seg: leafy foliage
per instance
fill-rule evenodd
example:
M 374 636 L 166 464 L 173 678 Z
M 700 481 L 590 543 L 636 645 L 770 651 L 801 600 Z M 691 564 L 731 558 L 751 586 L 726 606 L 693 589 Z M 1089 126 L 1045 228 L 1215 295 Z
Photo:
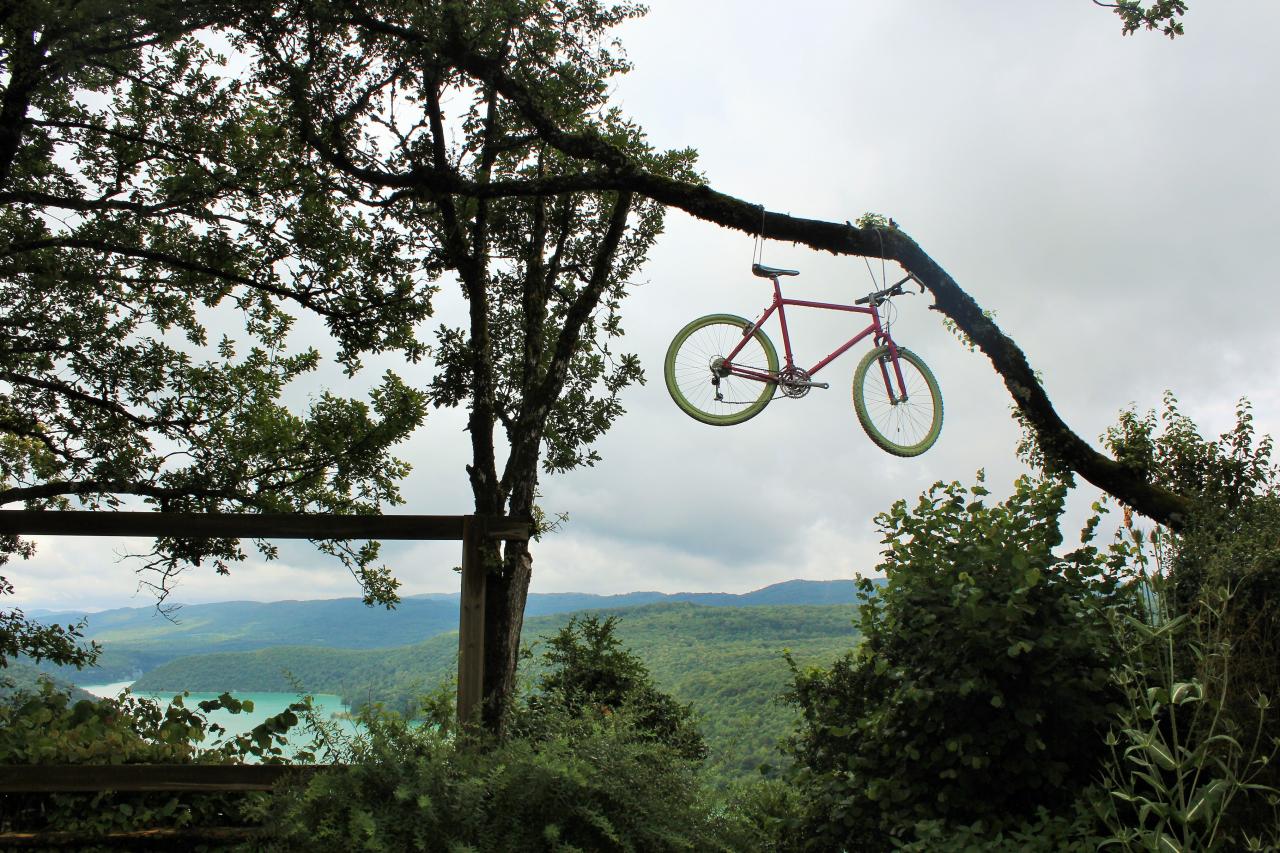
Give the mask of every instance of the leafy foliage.
M 703 828 L 707 822 L 690 766 L 664 747 L 634 733 L 622 714 L 610 719 L 563 721 L 536 740 L 516 737 L 500 745 L 463 745 L 439 734 L 432 725 L 414 727 L 390 717 L 368 719 L 370 734 L 353 766 L 314 777 L 305 788 L 279 796 L 273 823 L 286 846 L 321 851 L 483 850 L 487 851 L 658 850 L 718 849 Z
M 0 21 L 0 72 L 4 117 L 0 124 L 0 366 L 0 502 L 61 509 L 74 499 L 109 510 L 131 496 L 165 511 L 370 512 L 399 501 L 397 483 L 409 470 L 390 450 L 424 420 L 425 397 L 389 372 L 364 402 L 323 391 L 300 413 L 279 402 L 286 386 L 318 367 L 319 352 L 289 347 L 287 336 L 297 311 L 327 320 L 347 370 L 357 370 L 360 353 L 393 348 L 421 358 L 412 327 L 430 313 L 431 284 L 388 219 L 363 211 L 312 161 L 278 112 L 211 47 L 220 3 L 35 1 L 7 9 Z M 237 541 L 160 539 L 148 565 L 160 573 L 151 583 L 163 596 L 182 567 L 210 559 L 220 573 L 246 556 Z M 377 547 L 322 543 L 354 570 L 369 601 L 394 602 L 396 583 L 376 562 Z
M 1111 452 L 1152 481 L 1178 490 L 1190 498 L 1192 510 L 1181 531 L 1155 529 L 1150 537 L 1158 569 L 1150 581 L 1158 587 L 1157 618 L 1150 628 L 1162 632 L 1148 675 L 1170 691 L 1178 684 L 1195 685 L 1182 718 L 1186 727 L 1164 732 L 1164 736 L 1211 751 L 1214 761 L 1231 760 L 1232 773 L 1225 775 L 1217 768 L 1208 776 L 1225 782 L 1243 777 L 1253 751 L 1245 745 L 1256 742 L 1262 756 L 1280 740 L 1280 720 L 1274 712 L 1259 716 L 1259 705 L 1280 696 L 1280 515 L 1280 475 L 1272 461 L 1273 443 L 1269 436 L 1257 437 L 1248 401 L 1238 403 L 1234 427 L 1215 440 L 1203 438 L 1195 424 L 1180 411 L 1173 394 L 1166 394 L 1161 414 L 1124 412 L 1106 437 Z M 1238 799 L 1225 819 L 1227 831 L 1256 833 L 1275 818 L 1271 809 L 1257 797 Z M 1268 761 L 1252 781 L 1280 789 L 1280 766 Z M 1171 706 L 1167 700 L 1153 711 L 1140 702 L 1131 713 L 1164 720 Z M 1197 774 L 1204 772 L 1204 760 L 1190 763 Z
M 309 708 L 303 701 L 242 735 L 228 736 L 223 727 L 210 723 L 205 714 L 219 708 L 236 714 L 253 706 L 227 695 L 188 709 L 181 695 L 165 706 L 136 697 L 75 702 L 46 682 L 37 693 L 22 693 L 0 703 L 0 764 L 172 764 L 241 762 L 247 759 L 269 762 L 285 762 L 285 737 Z M 107 831 L 164 826 L 178 828 L 204 824 L 225 825 L 258 819 L 266 795 L 148 794 L 120 794 L 105 792 L 96 794 L 0 794 L 0 830 L 7 831 Z
M 12 659 L 22 656 L 36 662 L 47 660 L 53 664 L 81 669 L 94 665 L 102 649 L 95 642 L 87 647 L 81 645 L 85 622 L 63 625 L 42 623 L 27 618 L 21 609 L 0 610 L 0 678 Z M 13 586 L 0 575 L 0 596 L 13 595 Z
M 1113 754 L 1107 765 L 1098 810 L 1115 846 L 1127 850 L 1259 850 L 1280 842 L 1280 790 L 1260 783 L 1280 751 L 1280 739 L 1265 737 L 1271 701 L 1264 695 L 1248 694 L 1254 711 L 1253 725 L 1245 730 L 1240 719 L 1223 713 L 1238 696 L 1239 687 L 1232 683 L 1230 628 L 1222 620 L 1231 596 L 1212 602 L 1205 591 L 1195 612 L 1175 616 L 1170 613 L 1167 579 L 1157 572 L 1147 577 L 1150 607 L 1144 618 L 1126 618 L 1121 634 L 1129 641 L 1127 661 L 1116 673 L 1126 698 L 1114 729 L 1106 738 Z M 1187 676 L 1183 656 L 1189 654 L 1198 663 L 1194 674 Z
M 656 687 L 645 664 L 630 650 L 622 648 L 621 640 L 615 635 L 618 618 L 589 615 L 581 618 L 574 617 L 548 642 L 543 655 L 545 669 L 538 683 L 539 692 L 531 699 L 532 707 L 540 709 L 556 707 L 572 717 L 596 714 L 610 716 L 621 710 L 634 718 L 636 729 L 689 761 L 700 762 L 707 757 L 707 746 L 696 725 L 691 706 L 683 705 Z
M 862 645 L 826 669 L 796 670 L 791 699 L 805 715 L 793 746 L 809 810 L 804 833 L 813 849 L 879 849 L 894 837 L 906 839 L 919 821 L 938 820 L 951 825 L 1016 820 L 1068 804 L 1097 772 L 1105 752 L 1102 741 L 1119 697 L 1110 677 L 1117 656 L 1105 610 L 1124 601 L 1118 584 L 1126 550 L 1118 547 L 1104 554 L 1089 544 L 1064 555 L 1055 554 L 1066 486 L 1058 482 L 1020 479 L 1006 502 L 988 506 L 982 478 L 973 488 L 937 483 L 911 511 L 902 500 L 877 519 L 884 535 L 885 588 L 861 607 Z
M 712 834 L 712 820 L 694 772 L 706 750 L 686 708 L 655 688 L 640 660 L 621 647 L 613 632 L 617 620 L 589 617 L 571 620 L 547 645 L 540 688 L 515 714 L 509 739 L 499 741 L 454 734 L 456 723 L 448 700 L 426 703 L 431 714 L 420 727 L 407 724 L 397 716 L 376 713 L 365 717 L 370 735 L 354 744 L 350 768 L 325 774 L 281 799 L 277 824 L 285 842 L 319 850 L 668 850 L 723 849 Z
M 1141 28 L 1149 30 L 1159 30 L 1171 39 L 1184 34 L 1183 23 L 1178 20 L 1187 10 L 1187 3 L 1182 0 L 1159 0 L 1146 6 L 1138 0 L 1119 0 L 1115 3 L 1104 3 L 1099 0 L 1094 0 L 1096 5 L 1113 8 L 1123 22 L 1123 35 L 1129 35 Z
M 1089 800 L 1084 798 L 1063 815 L 1054 814 L 1041 806 L 1031 816 L 1006 820 L 997 825 L 981 820 L 968 824 L 956 825 L 940 819 L 921 821 L 913 826 L 911 841 L 893 839 L 894 849 L 906 853 L 932 853 L 937 850 L 958 853 L 1096 853 L 1104 842 Z

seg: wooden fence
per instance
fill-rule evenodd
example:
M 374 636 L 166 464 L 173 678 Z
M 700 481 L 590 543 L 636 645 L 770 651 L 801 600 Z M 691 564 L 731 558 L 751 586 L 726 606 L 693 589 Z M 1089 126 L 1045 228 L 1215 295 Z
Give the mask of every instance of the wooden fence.
M 282 539 L 462 540 L 457 713 L 461 722 L 476 719 L 483 692 L 486 576 L 479 551 L 486 540 L 527 540 L 531 525 L 507 518 L 478 516 L 398 515 L 360 516 L 313 514 L 204 514 L 137 512 L 0 510 L 0 534 Z M 0 794 L 108 791 L 226 792 L 268 790 L 286 774 L 311 774 L 327 765 L 128 765 L 0 766 Z M 144 830 L 100 836 L 61 832 L 0 833 L 0 847 L 72 847 L 87 842 L 128 847 L 174 847 L 190 841 L 246 841 L 258 831 L 251 828 L 211 827 L 186 830 Z

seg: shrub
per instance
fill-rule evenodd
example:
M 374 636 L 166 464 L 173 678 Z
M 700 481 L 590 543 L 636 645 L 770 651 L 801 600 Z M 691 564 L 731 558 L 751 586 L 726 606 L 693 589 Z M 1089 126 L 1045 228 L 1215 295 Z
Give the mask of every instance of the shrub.
M 885 584 L 873 598 L 870 581 L 862 578 L 861 645 L 828 668 L 797 671 L 790 699 L 803 711 L 803 723 L 793 742 L 798 781 L 810 805 L 803 832 L 812 849 L 884 849 L 892 838 L 908 839 L 922 820 L 956 827 L 984 820 L 988 829 L 1030 818 L 1039 808 L 1066 809 L 1094 777 L 1105 754 L 1103 739 L 1120 696 L 1110 676 L 1117 653 L 1105 611 L 1126 601 L 1120 578 L 1127 554 L 1119 544 L 1104 553 L 1087 544 L 1093 524 L 1085 532 L 1086 545 L 1064 555 L 1055 554 L 1066 487 L 1060 481 L 1020 479 L 1008 501 L 988 506 L 981 476 L 973 488 L 937 483 L 910 512 L 902 500 L 876 519 L 883 533 Z
M 616 635 L 617 616 L 609 616 L 602 620 L 594 615 L 572 618 L 554 637 L 548 638 L 543 658 L 545 669 L 538 681 L 538 692 L 529 699 L 529 711 L 557 708 L 573 718 L 626 711 L 634 722 L 636 732 L 668 747 L 687 760 L 701 763 L 709 752 L 690 705 L 682 705 L 668 694 L 658 689 L 643 661 L 628 649 L 624 649 Z M 525 724 L 536 723 L 537 713 L 525 714 Z
M 714 835 L 725 849 L 755 853 L 780 853 L 797 849 L 798 832 L 805 811 L 801 792 L 787 781 L 777 778 L 760 778 L 746 782 L 737 782 L 721 794 L 723 800 L 712 815 Z
M 536 738 L 518 736 L 501 743 L 452 738 L 431 725 L 410 725 L 394 715 L 367 717 L 369 732 L 351 766 L 315 775 L 305 786 L 277 794 L 276 809 L 277 844 L 287 849 L 385 851 L 565 851 L 626 850 L 645 851 L 717 849 L 707 809 L 702 800 L 693 766 L 666 747 L 637 732 L 634 722 L 625 712 L 589 719 L 561 716 L 553 726 L 550 712 L 542 711 Z
M 1269 698 L 1262 694 L 1242 698 L 1234 679 L 1233 624 L 1222 618 L 1232 610 L 1230 591 L 1201 588 L 1193 605 L 1180 614 L 1171 612 L 1172 585 L 1157 563 L 1156 571 L 1144 577 L 1148 606 L 1141 618 L 1125 617 L 1116 630 L 1126 645 L 1126 661 L 1115 673 L 1125 699 L 1107 743 L 1112 751 L 1095 809 L 1110 834 L 1106 845 L 1121 850 L 1199 851 L 1280 849 L 1280 791 L 1262 782 L 1280 752 L 1280 742 L 1266 735 L 1272 717 Z M 1245 721 L 1239 711 L 1246 699 L 1253 708 L 1252 721 Z
M 218 707 L 234 713 L 253 707 L 224 693 L 219 699 L 200 703 L 197 709 L 187 708 L 181 695 L 164 707 L 153 701 L 131 697 L 74 702 L 46 681 L 39 692 L 18 694 L 0 704 L 0 764 L 25 765 L 235 763 L 251 756 L 260 761 L 284 762 L 285 735 L 307 708 L 304 703 L 265 721 L 248 734 L 227 738 L 223 727 L 210 723 L 205 715 Z M 0 794 L 0 831 L 61 831 L 95 833 L 164 827 L 179 828 L 213 824 L 223 826 L 253 822 L 267 795 L 138 793 L 124 794 L 104 792 L 96 794 Z
M 316 776 L 307 785 L 278 795 L 275 843 L 287 849 L 390 851 L 426 850 L 467 851 L 648 851 L 725 849 L 717 837 L 717 819 L 703 795 L 697 770 L 706 749 L 688 708 L 655 688 L 645 665 L 615 637 L 616 618 L 575 618 L 549 641 L 537 690 L 514 709 L 508 740 L 493 741 L 472 733 L 457 734 L 451 701 L 441 693 L 422 701 L 426 718 L 420 725 L 377 710 L 365 717 L 369 735 L 355 740 L 340 758 L 351 765 Z
M 1238 403 L 1234 428 L 1214 440 L 1202 438 L 1195 424 L 1179 410 L 1176 398 L 1166 393 L 1161 415 L 1124 412 L 1106 440 L 1115 456 L 1143 473 L 1149 480 L 1190 497 L 1192 509 L 1180 531 L 1156 530 L 1151 534 L 1162 579 L 1158 602 L 1166 620 L 1186 618 L 1186 629 L 1173 633 L 1174 648 L 1154 660 L 1155 673 L 1171 683 L 1198 684 L 1215 712 L 1199 717 L 1214 720 L 1214 733 L 1244 744 L 1257 738 L 1264 750 L 1280 738 L 1280 714 L 1270 713 L 1259 719 L 1258 701 L 1280 698 L 1280 474 L 1272 460 L 1273 442 L 1256 434 L 1248 401 Z M 1261 833 L 1273 827 L 1274 811 L 1257 797 L 1236 799 L 1226 820 L 1241 832 Z M 1280 789 L 1280 761 L 1257 768 L 1255 783 Z M 1182 731 L 1183 738 L 1200 737 L 1204 732 Z

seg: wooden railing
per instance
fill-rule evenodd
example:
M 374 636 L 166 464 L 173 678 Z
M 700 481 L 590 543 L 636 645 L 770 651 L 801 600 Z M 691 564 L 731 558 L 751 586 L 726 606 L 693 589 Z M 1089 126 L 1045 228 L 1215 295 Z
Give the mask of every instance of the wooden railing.
M 209 764 L 170 765 L 142 764 L 115 765 L 0 765 L 0 793 L 63 793 L 113 791 L 124 792 L 240 792 L 270 790 L 284 776 L 307 776 L 338 765 L 238 764 L 219 765 Z
M 98 511 L 38 511 L 0 510 L 0 534 L 285 539 L 461 540 L 463 544 L 460 613 L 457 711 L 462 722 L 477 719 L 483 691 L 486 575 L 479 552 L 484 541 L 528 539 L 531 525 L 503 517 L 415 515 L 354 516 L 313 514 L 206 514 Z M 99 791 L 242 792 L 270 790 L 285 775 L 309 775 L 333 765 L 10 765 L 0 767 L 0 794 L 94 792 Z M 183 849 L 197 843 L 233 843 L 252 840 L 262 832 L 254 827 L 202 827 L 186 829 L 152 829 L 102 834 L 54 831 L 0 833 L 0 849 L 42 847 L 114 846 L 131 848 Z
M 480 560 L 480 546 L 487 540 L 528 540 L 531 525 L 504 517 L 417 515 L 248 514 L 210 514 L 92 511 L 44 511 L 0 510 L 0 534 L 31 535 L 131 536 L 202 538 L 431 540 L 459 540 L 463 541 L 460 615 L 457 713 L 460 721 L 474 720 L 482 697 L 484 671 L 485 603 L 486 574 Z
M 283 778 L 304 779 L 316 773 L 340 765 L 156 765 L 138 764 L 134 765 L 0 765 L 0 804 L 4 794 L 98 793 L 103 792 L 239 793 L 272 790 Z M 69 848 L 100 846 L 134 848 L 187 849 L 197 844 L 250 842 L 262 835 L 262 828 L 249 826 L 199 826 L 195 827 L 98 831 L 61 831 L 53 830 L 0 832 L 0 850 L 28 848 Z

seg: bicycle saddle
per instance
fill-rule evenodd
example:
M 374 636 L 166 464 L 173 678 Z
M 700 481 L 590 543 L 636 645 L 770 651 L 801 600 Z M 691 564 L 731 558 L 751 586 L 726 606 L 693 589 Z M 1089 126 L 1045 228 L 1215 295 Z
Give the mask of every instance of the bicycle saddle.
M 773 278 L 780 276 L 794 276 L 799 274 L 799 271 L 795 270 L 776 268 L 769 267 L 761 264 L 756 263 L 752 265 L 752 272 L 756 277 Z

